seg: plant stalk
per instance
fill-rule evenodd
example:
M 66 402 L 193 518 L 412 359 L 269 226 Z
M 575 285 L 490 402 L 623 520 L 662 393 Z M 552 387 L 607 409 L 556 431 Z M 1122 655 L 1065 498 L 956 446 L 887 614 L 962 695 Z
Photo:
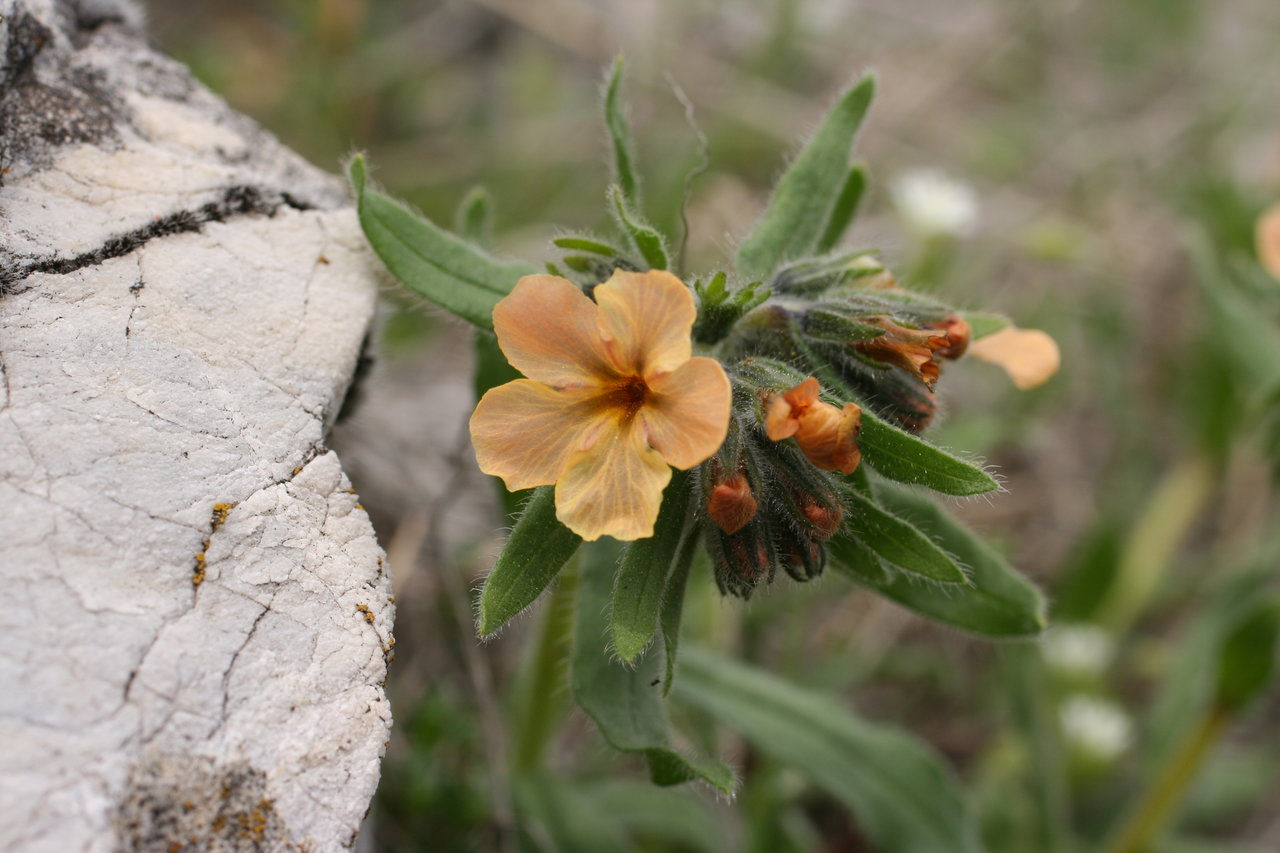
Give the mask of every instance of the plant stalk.
M 1231 719 L 1231 712 L 1216 703 L 1187 734 L 1181 745 L 1147 790 L 1112 842 L 1106 849 L 1106 853 L 1148 853 L 1163 828 L 1180 802 L 1187 789 L 1194 780 L 1210 751 Z
M 572 642 L 574 608 L 580 580 L 581 551 L 570 559 L 559 574 L 556 585 L 549 598 L 534 646 L 526 660 L 514 720 L 514 739 L 512 751 L 512 766 L 515 773 L 526 774 L 538 769 L 567 705 L 566 674 Z

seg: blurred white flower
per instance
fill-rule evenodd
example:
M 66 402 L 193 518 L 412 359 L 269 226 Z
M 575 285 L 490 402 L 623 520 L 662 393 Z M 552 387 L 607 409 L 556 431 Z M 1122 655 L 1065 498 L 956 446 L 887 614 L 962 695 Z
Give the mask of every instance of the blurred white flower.
M 1054 669 L 1070 674 L 1092 675 L 1104 671 L 1110 663 L 1114 652 L 1114 644 L 1109 632 L 1093 624 L 1079 623 L 1055 626 L 1044 635 L 1041 643 L 1046 662 Z
M 889 188 L 894 205 L 907 228 L 923 237 L 959 237 L 970 233 L 976 224 L 978 215 L 978 197 L 972 186 L 933 168 L 917 168 L 897 174 L 891 181 Z
M 1110 701 L 1076 693 L 1066 699 L 1060 709 L 1060 719 L 1064 737 L 1068 745 L 1090 759 L 1101 762 L 1110 762 L 1124 752 L 1132 741 L 1133 731 L 1131 719 L 1121 707 Z

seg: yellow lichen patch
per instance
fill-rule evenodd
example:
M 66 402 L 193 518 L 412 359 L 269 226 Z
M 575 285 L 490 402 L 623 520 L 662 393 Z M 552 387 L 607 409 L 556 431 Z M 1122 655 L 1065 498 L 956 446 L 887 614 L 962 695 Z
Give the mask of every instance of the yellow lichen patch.
M 268 798 L 262 798 L 250 812 L 236 815 L 239 829 L 236 835 L 257 842 L 261 842 L 265 835 L 270 814 L 273 810 L 273 803 Z
M 194 587 L 198 587 L 204 582 L 206 574 L 206 557 L 205 550 L 208 548 L 209 542 L 208 538 L 202 542 L 202 550 L 195 555 L 195 565 L 193 571 L 192 583 Z
M 364 604 L 360 604 L 356 605 L 357 612 L 358 611 L 363 614 L 364 618 L 367 623 L 372 624 L 375 622 L 375 616 L 368 606 Z
M 212 530 L 215 531 L 224 523 L 229 513 L 237 504 L 235 503 L 216 503 L 213 507 L 211 520 Z

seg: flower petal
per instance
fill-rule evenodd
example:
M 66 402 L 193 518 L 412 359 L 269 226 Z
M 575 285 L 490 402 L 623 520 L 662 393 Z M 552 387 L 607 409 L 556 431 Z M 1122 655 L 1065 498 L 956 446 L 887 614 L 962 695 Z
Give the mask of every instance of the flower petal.
M 689 359 L 692 353 L 691 332 L 697 311 L 691 292 L 677 277 L 665 271 L 635 272 L 616 270 L 608 281 L 596 287 L 593 294 L 599 309 L 599 328 L 614 361 L 622 372 L 640 375 L 648 380 L 675 369 Z
M 585 540 L 592 541 L 606 534 L 624 542 L 652 536 L 662 500 L 663 491 L 671 478 L 671 469 L 658 452 L 649 446 L 637 417 L 618 424 L 619 429 L 606 429 L 590 448 L 572 454 L 557 483 L 555 498 L 558 519 Z
M 516 380 L 490 390 L 481 399 L 470 419 L 470 430 L 478 464 L 485 473 L 501 477 L 511 491 L 555 483 L 571 454 L 589 446 L 616 415 L 601 400 L 596 389 L 558 389 L 530 380 Z
M 860 407 L 850 401 L 841 409 L 824 402 L 820 401 L 805 410 L 800 420 L 800 427 L 795 436 L 796 442 L 809 460 L 819 469 L 850 474 L 858 467 L 861 456 L 857 441 L 861 426 Z
M 800 419 L 805 411 L 819 399 L 820 386 L 816 378 L 810 377 L 788 391 L 774 396 L 768 403 L 765 419 L 766 432 L 770 440 L 777 441 L 793 436 L 800 428 Z
M 1019 389 L 1026 390 L 1040 386 L 1056 373 L 1060 365 L 1060 353 L 1056 342 L 1047 334 L 1041 330 L 1021 329 L 1011 326 L 979 339 L 970 345 L 969 354 L 981 360 L 998 365 L 1005 370 Z
M 527 377 L 557 387 L 586 386 L 616 378 L 617 373 L 599 333 L 599 309 L 578 287 L 568 280 L 553 275 L 531 275 L 521 278 L 511 293 L 498 302 L 493 312 L 494 326 L 500 347 L 510 363 Z
M 730 415 L 731 391 L 729 380 L 719 362 L 711 358 L 698 357 L 690 359 L 670 373 L 659 376 L 648 383 L 648 396 L 640 412 L 649 444 L 656 449 L 669 464 L 682 470 L 690 468 L 704 461 L 717 451 L 726 438 Z
M 1280 203 L 1271 207 L 1259 218 L 1256 228 L 1256 238 L 1258 257 L 1263 267 L 1276 279 L 1280 281 Z

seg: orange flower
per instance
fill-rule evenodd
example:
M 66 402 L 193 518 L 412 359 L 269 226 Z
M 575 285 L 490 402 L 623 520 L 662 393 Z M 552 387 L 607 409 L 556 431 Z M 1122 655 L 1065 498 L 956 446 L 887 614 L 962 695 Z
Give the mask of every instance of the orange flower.
M 899 325 L 884 316 L 860 317 L 859 322 L 884 329 L 883 335 L 854 342 L 854 347 L 871 358 L 903 368 L 932 388 L 939 376 L 939 366 L 933 357 L 935 351 L 944 352 L 952 349 L 959 340 L 952 340 L 952 330 L 922 329 L 913 329 Z
M 723 442 L 728 428 L 731 394 L 728 378 L 716 359 L 692 356 L 691 331 L 697 312 L 689 289 L 668 272 L 637 273 L 619 270 L 594 290 L 594 302 L 569 280 L 549 275 L 526 275 L 494 309 L 494 326 L 500 346 L 510 363 L 527 377 L 490 390 L 479 402 L 469 424 L 480 469 L 503 479 L 510 490 L 554 484 L 558 520 L 588 541 L 606 534 L 622 541 L 651 537 L 672 466 L 687 470 L 711 456 Z
M 976 358 L 1002 367 L 1020 390 L 1029 390 L 1043 384 L 1056 373 L 1060 365 L 1060 353 L 1056 342 L 1044 331 L 1010 326 L 974 341 L 969 348 L 969 353 Z
M 819 400 L 819 382 L 810 376 L 797 386 L 772 398 L 767 405 L 765 424 L 767 436 L 775 442 L 794 436 L 805 456 L 818 468 L 850 474 L 856 469 L 860 461 L 860 452 L 856 440 L 861 427 L 860 408 L 850 401 L 841 409 Z

